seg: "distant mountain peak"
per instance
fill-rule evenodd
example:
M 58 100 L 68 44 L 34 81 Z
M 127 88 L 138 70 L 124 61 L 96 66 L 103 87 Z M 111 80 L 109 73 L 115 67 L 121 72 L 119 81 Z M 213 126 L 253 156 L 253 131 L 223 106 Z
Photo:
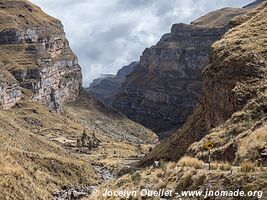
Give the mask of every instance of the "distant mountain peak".
M 244 8 L 246 8 L 250 7 L 255 6 L 263 2 L 263 0 L 257 0 L 253 2 L 243 7 Z

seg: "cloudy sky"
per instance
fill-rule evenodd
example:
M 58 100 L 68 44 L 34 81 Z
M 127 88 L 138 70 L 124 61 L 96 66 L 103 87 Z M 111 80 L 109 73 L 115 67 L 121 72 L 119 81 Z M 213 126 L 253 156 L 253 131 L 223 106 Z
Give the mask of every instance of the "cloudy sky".
M 190 22 L 208 12 L 224 7 L 240 7 L 251 2 L 253 0 L 30 0 L 39 6 L 47 13 L 60 19 L 63 23 L 72 48 L 78 57 L 81 66 L 83 70 L 84 86 L 88 86 L 90 82 L 101 74 L 110 73 L 114 73 L 123 66 L 128 64 L 133 61 L 138 60 L 143 50 L 157 42 L 163 34 L 169 32 L 171 25 L 180 22 Z

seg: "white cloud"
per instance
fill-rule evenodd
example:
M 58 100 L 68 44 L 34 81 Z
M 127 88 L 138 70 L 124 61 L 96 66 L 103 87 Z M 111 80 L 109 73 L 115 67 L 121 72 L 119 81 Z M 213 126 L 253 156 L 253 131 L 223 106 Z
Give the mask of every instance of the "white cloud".
M 169 32 L 172 24 L 180 22 L 189 22 L 208 12 L 223 7 L 236 6 L 240 7 L 252 1 L 250 0 L 214 0 L 210 1 L 206 0 L 78 0 L 31 0 L 49 14 L 58 18 L 63 22 L 67 36 L 70 41 L 71 47 L 79 58 L 79 62 L 83 70 L 84 82 L 84 86 L 88 86 L 90 82 L 101 74 L 106 73 L 114 73 L 124 65 L 138 59 L 144 49 L 156 43 L 164 33 Z

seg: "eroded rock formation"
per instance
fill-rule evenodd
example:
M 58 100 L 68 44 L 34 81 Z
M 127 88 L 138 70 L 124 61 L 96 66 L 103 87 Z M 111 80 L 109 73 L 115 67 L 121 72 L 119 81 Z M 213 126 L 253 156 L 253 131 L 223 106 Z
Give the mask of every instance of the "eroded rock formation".
M 211 49 L 211 45 L 217 40 L 233 25 L 228 22 L 235 16 L 245 12 L 246 9 L 227 8 L 209 14 L 189 24 L 174 24 L 171 29 L 171 33 L 165 34 L 158 43 L 150 48 L 145 49 L 140 59 L 140 64 L 135 68 L 134 72 L 129 75 L 123 85 L 122 89 L 113 102 L 113 108 L 125 114 L 131 119 L 138 122 L 164 136 L 164 132 L 182 124 L 187 118 L 200 99 L 202 88 L 202 77 L 201 73 L 203 69 L 209 62 L 209 56 Z
M 9 72 L 4 69 L 4 66 L 1 62 L 0 64 L 0 68 L 1 72 L 0 77 L 0 106 L 1 108 L 6 110 L 9 109 L 15 105 L 17 101 L 21 99 L 21 91 L 18 85 L 19 83 L 15 79 Z
M 214 149 L 211 151 L 213 159 L 234 162 L 238 164 L 247 159 L 254 162 L 257 158 L 258 149 L 266 146 L 266 140 L 264 131 L 266 136 L 267 106 L 266 88 L 267 89 L 266 79 L 267 53 L 266 55 L 267 43 L 266 36 L 267 31 L 266 26 L 267 11 L 266 8 L 267 2 L 265 1 L 244 15 L 236 18 L 231 21 L 238 26 L 228 31 L 221 40 L 212 45 L 211 62 L 203 71 L 204 81 L 204 85 L 202 97 L 200 103 L 183 126 L 168 138 L 151 153 L 147 157 L 145 162 L 149 162 L 163 158 L 173 160 L 180 158 L 187 152 L 189 154 L 207 161 L 208 152 L 204 145 L 210 141 L 214 143 Z
M 93 82 L 90 86 L 88 90 L 93 96 L 95 98 L 107 106 L 110 107 L 115 97 L 120 91 L 122 84 L 125 81 L 126 77 L 140 64 L 137 62 L 132 62 L 132 63 L 122 68 L 117 72 L 116 76 L 108 75 L 107 77 L 96 79 Z
M 76 57 L 71 50 L 63 29 L 63 26 L 59 20 L 53 18 L 42 12 L 40 8 L 26 1 L 11 0 L 0 4 L 1 11 L 0 16 L 0 61 L 5 64 L 5 69 L 14 75 L 20 86 L 24 88 L 29 89 L 33 92 L 32 98 L 39 101 L 53 109 L 61 110 L 63 102 L 67 102 L 75 100 L 79 92 L 82 80 L 80 67 Z

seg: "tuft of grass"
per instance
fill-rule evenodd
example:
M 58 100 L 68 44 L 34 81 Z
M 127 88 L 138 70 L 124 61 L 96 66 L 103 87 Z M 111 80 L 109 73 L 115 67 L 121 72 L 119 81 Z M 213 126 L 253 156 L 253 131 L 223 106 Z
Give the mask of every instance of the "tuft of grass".
M 174 162 L 170 162 L 167 164 L 166 171 L 168 172 L 174 170 L 176 166 L 176 163 Z
M 219 163 L 217 162 L 213 162 L 210 164 L 211 170 L 218 170 L 219 166 Z
M 256 171 L 256 167 L 254 163 L 250 162 L 243 162 L 240 167 L 241 168 L 241 172 L 255 172 Z
M 223 163 L 219 163 L 219 169 L 222 171 L 230 171 L 232 168 L 231 164 L 230 164 L 227 162 L 221 162 Z
M 196 158 L 186 156 L 186 157 L 181 158 L 178 163 L 181 167 L 188 167 L 192 168 L 199 169 L 203 168 L 204 163 Z

